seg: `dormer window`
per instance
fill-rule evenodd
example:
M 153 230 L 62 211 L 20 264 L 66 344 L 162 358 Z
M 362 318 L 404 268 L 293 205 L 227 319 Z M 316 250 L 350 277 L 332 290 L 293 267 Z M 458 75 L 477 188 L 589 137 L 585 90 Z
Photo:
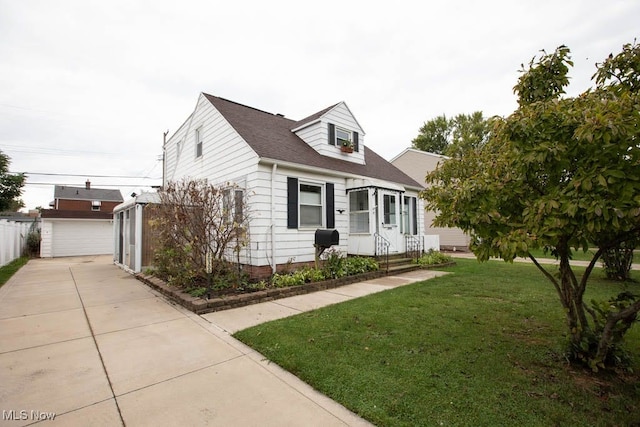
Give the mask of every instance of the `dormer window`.
M 352 136 L 351 132 L 340 128 L 336 127 L 336 135 L 337 145 L 340 146 L 345 146 L 352 145 Z
M 331 123 L 328 124 L 329 144 L 337 147 L 342 148 L 349 147 L 349 152 L 354 151 L 359 152 L 359 143 L 358 132 L 352 131 L 342 128 L 338 127 Z

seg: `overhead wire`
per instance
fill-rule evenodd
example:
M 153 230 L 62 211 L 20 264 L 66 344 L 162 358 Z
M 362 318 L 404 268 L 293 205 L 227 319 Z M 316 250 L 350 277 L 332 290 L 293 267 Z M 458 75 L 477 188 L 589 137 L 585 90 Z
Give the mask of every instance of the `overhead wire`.
M 133 179 L 162 179 L 162 177 L 137 176 L 129 175 L 109 175 L 87 174 L 74 174 L 60 173 L 38 172 L 8 172 L 12 174 L 22 173 L 26 175 L 51 176 L 79 177 L 96 178 L 110 178 Z

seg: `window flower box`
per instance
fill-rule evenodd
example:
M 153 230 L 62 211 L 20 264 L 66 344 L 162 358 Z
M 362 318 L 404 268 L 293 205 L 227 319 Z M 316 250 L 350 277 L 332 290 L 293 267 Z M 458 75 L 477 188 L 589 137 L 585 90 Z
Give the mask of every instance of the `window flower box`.
M 354 150 L 353 143 L 350 141 L 346 140 L 342 140 L 341 143 L 340 147 L 342 152 L 347 153 L 352 153 Z

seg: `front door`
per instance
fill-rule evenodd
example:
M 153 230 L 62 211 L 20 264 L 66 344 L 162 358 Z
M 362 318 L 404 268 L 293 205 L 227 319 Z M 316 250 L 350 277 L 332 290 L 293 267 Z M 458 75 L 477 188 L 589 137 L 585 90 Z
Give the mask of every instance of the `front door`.
M 400 193 L 387 190 L 378 190 L 378 233 L 389 242 L 389 253 L 396 253 L 400 250 L 401 244 L 401 229 L 400 225 L 401 217 L 400 213 L 401 195 Z

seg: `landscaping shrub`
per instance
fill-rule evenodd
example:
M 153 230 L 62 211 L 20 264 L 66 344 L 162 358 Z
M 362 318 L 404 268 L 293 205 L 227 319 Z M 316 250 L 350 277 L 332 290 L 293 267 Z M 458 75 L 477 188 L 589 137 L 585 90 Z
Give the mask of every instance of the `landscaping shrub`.
M 301 272 L 293 272 L 295 273 L 283 274 L 274 274 L 271 281 L 273 287 L 278 288 L 297 286 L 301 285 L 305 283 L 305 275 Z
M 378 264 L 373 258 L 365 257 L 347 257 L 345 260 L 344 267 L 346 271 L 346 275 L 351 275 L 360 274 L 372 271 L 376 271 L 380 268 Z
M 345 260 L 342 255 L 340 251 L 334 250 L 330 250 L 326 252 L 326 257 L 323 264 L 324 271 L 327 278 L 332 278 L 334 279 L 342 277 L 346 275 L 345 266 Z
M 33 231 L 28 233 L 26 242 L 26 246 L 25 250 L 27 256 L 32 257 L 36 256 L 40 253 L 40 249 L 41 235 L 39 230 Z
M 427 266 L 432 265 L 443 264 L 448 263 L 453 261 L 453 258 L 451 256 L 444 254 L 439 251 L 437 251 L 430 249 L 427 253 L 423 254 L 416 262 L 421 266 Z
M 316 282 L 325 280 L 325 271 L 318 269 L 309 267 L 305 267 L 299 272 L 303 275 L 305 283 Z
M 371 271 L 377 271 L 379 267 L 377 262 L 371 258 L 365 257 L 351 257 L 345 258 L 337 251 L 330 251 L 324 261 L 324 265 L 322 269 L 318 269 L 309 267 L 304 267 L 297 271 L 289 273 L 276 273 L 271 280 L 271 285 L 276 288 L 295 286 L 301 285 L 305 283 L 316 282 L 331 279 L 335 279 L 346 276 L 365 273 Z

